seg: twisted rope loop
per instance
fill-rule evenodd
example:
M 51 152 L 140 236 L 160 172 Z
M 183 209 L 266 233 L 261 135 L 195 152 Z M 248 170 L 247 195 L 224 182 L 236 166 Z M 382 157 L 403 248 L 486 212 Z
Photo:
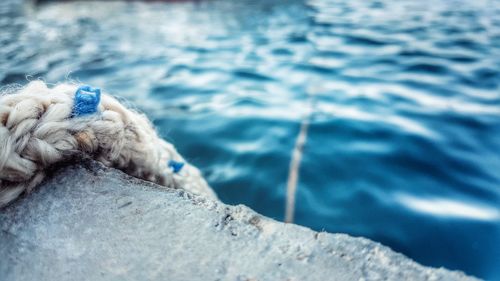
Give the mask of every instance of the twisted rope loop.
M 126 108 L 111 96 L 105 94 L 101 95 L 100 90 L 89 87 L 78 88 L 74 85 L 62 84 L 50 89 L 42 81 L 34 81 L 16 93 L 0 96 L 0 207 L 11 202 L 24 192 L 29 192 L 44 179 L 47 168 L 56 163 L 79 157 L 91 157 L 107 166 L 117 168 L 133 176 L 165 186 L 185 189 L 193 193 L 217 198 L 201 175 L 198 169 L 186 163 L 176 150 L 173 145 L 159 138 L 152 125 L 145 116 Z

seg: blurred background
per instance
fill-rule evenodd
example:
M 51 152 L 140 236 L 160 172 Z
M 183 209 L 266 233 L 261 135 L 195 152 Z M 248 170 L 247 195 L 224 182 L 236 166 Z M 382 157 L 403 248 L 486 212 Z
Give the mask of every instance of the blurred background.
M 375 1 L 353 0 L 263 0 L 151 1 L 137 2 L 115 1 L 47 1 L 1 0 L 0 5 L 0 82 L 2 86 L 39 79 L 52 83 L 68 81 L 93 85 L 125 99 L 152 118 L 162 137 L 173 143 L 188 160 L 200 168 L 223 202 L 231 204 L 244 204 L 276 220 L 284 220 L 288 170 L 292 151 L 302 120 L 310 118 L 308 137 L 304 150 L 297 191 L 295 222 L 319 231 L 338 232 L 371 238 L 426 265 L 459 270 L 489 280 L 500 279 L 500 0 L 389 0 Z

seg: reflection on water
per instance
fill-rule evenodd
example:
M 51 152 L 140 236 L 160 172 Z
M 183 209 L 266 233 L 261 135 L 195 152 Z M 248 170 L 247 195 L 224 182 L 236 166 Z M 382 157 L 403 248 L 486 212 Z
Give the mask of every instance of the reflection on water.
M 182 154 L 202 170 L 223 201 L 233 204 L 243 203 L 266 215 L 282 220 L 284 215 L 285 185 L 290 155 L 301 119 L 307 112 L 307 96 L 313 96 L 315 106 L 300 174 L 295 222 L 316 229 L 370 237 L 425 264 L 463 270 L 470 274 L 491 279 L 500 279 L 500 72 L 500 3 L 492 0 L 410 1 L 336 1 L 332 0 L 254 1 L 211 1 L 192 3 L 65 2 L 35 6 L 23 4 L 21 0 L 9 0 L 0 2 L 0 84 L 21 83 L 41 77 L 51 83 L 71 79 L 99 86 L 131 101 L 152 118 L 162 135 L 177 146 Z
M 491 208 L 478 205 L 473 205 L 458 201 L 454 201 L 446 199 L 439 199 L 435 198 L 431 199 L 424 199 L 403 195 L 397 196 L 397 200 L 404 206 L 411 209 L 416 212 L 425 213 L 437 217 L 442 217 L 446 219 L 468 219 L 475 220 L 496 221 L 500 221 L 500 210 L 497 208 Z

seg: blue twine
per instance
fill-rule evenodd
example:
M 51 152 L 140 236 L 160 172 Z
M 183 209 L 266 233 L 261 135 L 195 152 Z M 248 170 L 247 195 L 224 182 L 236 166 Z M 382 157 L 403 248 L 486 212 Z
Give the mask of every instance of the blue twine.
M 183 167 L 185 163 L 182 162 L 178 162 L 173 160 L 169 160 L 168 162 L 168 166 L 172 169 L 174 173 L 178 173 Z
M 72 117 L 82 116 L 83 115 L 92 114 L 97 112 L 97 108 L 100 102 L 101 92 L 99 88 L 93 88 L 87 85 L 79 87 L 75 93 L 74 104 L 72 113 Z

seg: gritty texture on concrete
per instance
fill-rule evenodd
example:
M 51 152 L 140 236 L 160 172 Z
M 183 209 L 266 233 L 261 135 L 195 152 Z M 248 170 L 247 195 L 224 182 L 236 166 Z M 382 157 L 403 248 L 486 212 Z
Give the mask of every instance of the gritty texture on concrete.
M 0 211 L 0 280 L 7 280 L 371 280 L 474 280 L 462 273 L 422 266 L 380 244 L 361 238 L 354 238 L 347 235 L 320 233 L 295 225 L 281 223 L 262 216 L 243 206 L 230 206 L 190 194 L 179 190 L 167 189 L 132 178 L 118 171 L 104 167 L 98 163 L 88 161 L 58 170 L 31 194 L 22 198 Z

